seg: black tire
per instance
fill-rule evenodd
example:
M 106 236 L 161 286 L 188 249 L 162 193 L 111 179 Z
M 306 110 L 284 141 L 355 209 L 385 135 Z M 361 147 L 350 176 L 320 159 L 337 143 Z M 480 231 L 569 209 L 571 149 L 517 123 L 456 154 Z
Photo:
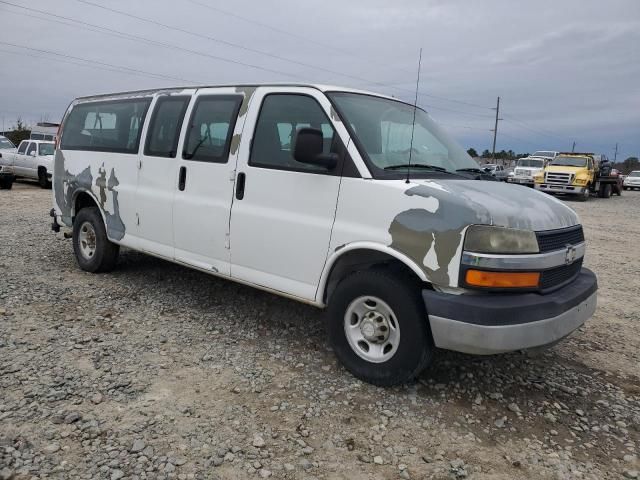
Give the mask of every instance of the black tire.
M 46 189 L 51 187 L 51 182 L 48 180 L 46 168 L 42 167 L 38 167 L 38 182 L 41 188 Z
M 587 186 L 580 192 L 579 197 L 579 201 L 584 202 L 588 201 L 590 197 L 590 188 L 591 187 Z
M 76 259 L 79 266 L 82 270 L 94 273 L 111 271 L 115 267 L 119 252 L 119 245 L 115 244 L 108 240 L 102 217 L 97 207 L 90 207 L 81 209 L 74 219 L 73 228 L 73 247 Z M 81 233 L 85 227 L 87 232 L 93 230 L 95 241 L 94 252 L 90 255 L 86 253 L 87 249 L 81 245 Z
M 327 312 L 329 341 L 337 357 L 355 377 L 372 384 L 385 387 L 408 382 L 414 379 L 432 360 L 435 350 L 427 316 L 420 291 L 419 284 L 387 269 L 357 271 L 341 280 L 332 296 Z M 392 309 L 391 322 L 397 322 L 400 333 L 397 348 L 391 357 L 380 363 L 369 361 L 361 357 L 351 346 L 345 332 L 346 315 L 350 305 L 358 299 L 365 296 L 377 297 Z
M 612 193 L 612 188 L 611 184 L 604 184 L 600 187 L 599 196 L 601 198 L 610 198 Z
M 624 186 L 622 187 L 624 191 L 627 191 L 628 189 L 628 187 Z
M 13 180 L 11 179 L 1 179 L 0 182 L 0 189 L 11 190 L 13 185 Z

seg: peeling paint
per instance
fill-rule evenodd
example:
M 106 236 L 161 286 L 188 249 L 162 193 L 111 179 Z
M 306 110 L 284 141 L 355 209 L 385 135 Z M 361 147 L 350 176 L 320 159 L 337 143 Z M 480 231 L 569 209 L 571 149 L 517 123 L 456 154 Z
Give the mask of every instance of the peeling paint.
M 257 87 L 236 87 L 235 90 L 238 93 L 242 93 L 244 96 L 240 109 L 239 108 L 238 118 L 242 118 L 247 112 L 249 103 Z
M 234 134 L 231 141 L 230 146 L 230 153 L 231 155 L 235 155 L 237 151 L 241 141 L 241 134 Z
M 57 149 L 54 161 L 53 184 L 54 195 L 56 203 L 61 213 L 63 223 L 68 226 L 72 226 L 73 206 L 75 195 L 78 190 L 90 190 L 93 182 L 93 178 L 89 166 L 84 169 L 77 175 L 72 174 L 65 168 L 65 158 L 63 152 Z

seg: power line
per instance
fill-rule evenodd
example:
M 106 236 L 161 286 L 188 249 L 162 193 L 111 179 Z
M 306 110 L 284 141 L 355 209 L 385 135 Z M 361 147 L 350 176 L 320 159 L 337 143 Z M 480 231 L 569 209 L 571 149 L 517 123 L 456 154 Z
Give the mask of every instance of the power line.
M 323 48 L 332 50 L 359 60 L 362 60 L 363 56 L 354 54 L 354 53 L 323 42 L 312 39 L 307 36 L 299 34 L 270 25 L 238 14 L 209 4 L 194 0 L 187 0 L 194 4 L 202 7 L 240 20 L 270 30 L 274 32 L 313 44 L 314 44 Z M 413 74 L 414 73 L 407 69 L 399 69 L 407 73 Z
M 56 14 L 52 12 L 25 7 L 4 0 L 0 0 L 0 3 L 44 15 L 48 17 L 31 16 L 40 20 L 55 22 L 68 26 L 74 26 L 65 22 L 72 22 L 88 30 L 134 41 L 142 42 L 171 49 L 177 50 L 223 62 L 235 64 L 268 72 L 284 76 L 290 76 L 305 80 L 305 77 L 294 74 L 226 58 L 182 47 L 141 36 L 125 32 L 79 20 L 69 17 Z M 431 105 L 422 104 L 429 109 L 451 112 L 469 116 L 491 118 L 491 116 L 457 110 Z M 28 14 L 9 11 L 11 13 L 26 16 L 30 16 Z M 343 75 L 359 79 L 358 77 L 340 73 Z M 134 18 L 146 21 L 140 17 L 133 16 Z M 49 17 L 54 17 L 65 21 L 60 21 Z M 76 0 L 85 3 L 94 4 L 81 0 Z M 421 93 L 420 95 L 430 96 L 431 95 Z M 122 14 L 128 16 L 129 14 L 122 12 Z M 95 5 L 101 8 L 106 8 L 99 5 Z M 173 28 L 168 25 L 167 28 Z
M 194 81 L 162 74 L 155 73 L 123 66 L 116 65 L 83 58 L 47 50 L 24 46 L 12 43 L 0 41 L 0 45 L 5 45 L 25 49 L 31 51 L 48 54 L 79 61 L 86 62 L 99 66 L 103 66 L 118 69 L 123 73 L 135 74 L 149 76 L 162 79 L 174 80 L 189 83 L 199 83 Z
M 299 78 L 305 78 L 300 76 L 248 63 L 230 59 L 178 46 L 137 35 L 93 24 L 72 18 L 59 15 L 49 12 L 21 6 L 2 0 L 0 0 L 0 4 L 4 4 L 42 14 L 51 16 L 69 21 L 79 25 L 88 30 L 118 37 L 126 39 L 164 47 L 189 53 L 228 63 L 234 64 L 277 74 L 281 76 L 291 76 Z M 63 25 L 72 26 L 66 23 L 44 17 L 31 16 L 41 20 L 50 21 L 63 24 Z M 11 13 L 26 16 L 30 16 L 24 13 L 10 12 Z
M 191 36 L 204 39 L 231 47 L 236 48 L 282 61 L 340 76 L 364 82 L 383 87 L 390 87 L 396 90 L 413 94 L 414 91 L 378 82 L 372 82 L 368 79 L 339 71 L 329 69 L 316 65 L 303 62 L 249 47 L 232 42 L 171 25 L 161 22 L 142 17 L 126 12 L 101 5 L 88 0 L 76 0 L 77 2 L 91 6 L 157 26 L 182 33 Z M 445 108 L 440 107 L 430 106 L 430 108 L 445 110 Z M 423 93 L 422 96 L 429 96 L 435 98 L 435 96 Z M 440 99 L 449 100 L 444 97 L 440 97 Z
M 512 116 L 508 115 L 503 115 L 505 116 L 505 120 L 509 122 L 517 125 L 523 128 L 531 131 L 540 135 L 545 136 L 552 137 L 560 140 L 566 143 L 566 139 L 541 129 L 537 129 L 530 126 L 524 122 L 516 119 Z

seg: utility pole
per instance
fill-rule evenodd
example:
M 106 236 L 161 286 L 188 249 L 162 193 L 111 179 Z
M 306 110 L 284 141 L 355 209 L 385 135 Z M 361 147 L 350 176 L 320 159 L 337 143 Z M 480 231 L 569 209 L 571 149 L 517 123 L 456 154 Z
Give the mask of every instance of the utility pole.
M 497 100 L 497 105 L 495 109 L 496 111 L 495 121 L 495 125 L 493 131 L 493 140 L 492 155 L 492 159 L 495 164 L 495 157 L 496 139 L 497 135 L 498 121 L 503 119 L 499 119 L 500 98 L 498 95 Z
M 572 150 L 571 149 L 572 153 L 575 152 L 575 147 L 576 143 L 577 142 L 573 141 Z
M 614 159 L 614 163 L 615 163 L 617 159 L 618 147 L 618 143 L 616 143 L 615 148 Z

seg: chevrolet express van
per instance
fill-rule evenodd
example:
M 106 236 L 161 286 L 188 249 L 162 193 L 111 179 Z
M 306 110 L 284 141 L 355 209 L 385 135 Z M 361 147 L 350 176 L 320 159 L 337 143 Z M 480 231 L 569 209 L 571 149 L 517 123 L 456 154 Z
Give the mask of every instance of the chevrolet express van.
M 490 354 L 543 346 L 558 341 L 582 325 L 596 310 L 596 276 L 582 265 L 585 252 L 584 232 L 576 214 L 561 202 L 543 193 L 503 183 L 478 180 L 478 165 L 420 109 L 413 106 L 385 96 L 343 88 L 313 85 L 247 85 L 147 90 L 74 99 L 65 114 L 53 173 L 54 231 L 62 225 L 72 228 L 73 248 L 80 269 L 102 273 L 115 267 L 120 245 L 326 309 L 329 339 L 337 357 L 354 376 L 377 385 L 391 385 L 411 380 L 430 363 L 438 347 L 473 354 Z

